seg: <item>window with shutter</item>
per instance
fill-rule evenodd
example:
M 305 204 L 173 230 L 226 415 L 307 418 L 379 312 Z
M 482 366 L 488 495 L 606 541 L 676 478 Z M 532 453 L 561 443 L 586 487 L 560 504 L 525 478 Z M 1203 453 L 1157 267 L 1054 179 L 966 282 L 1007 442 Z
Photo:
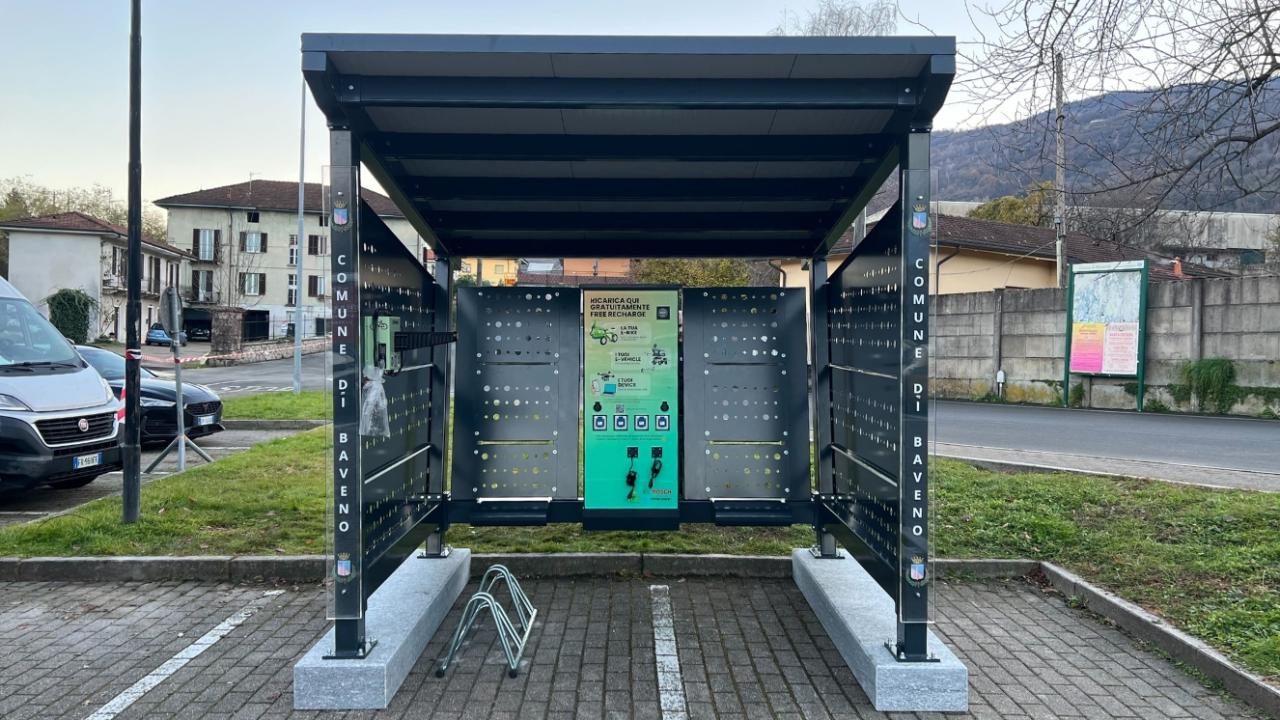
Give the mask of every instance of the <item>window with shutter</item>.
M 312 275 L 308 277 L 308 297 L 317 297 L 317 276 Z
M 193 229 L 192 248 L 192 255 L 198 258 L 201 258 L 201 229 Z
M 213 260 L 216 262 L 220 261 L 220 229 L 215 229 L 213 232 Z
M 265 273 L 258 273 L 259 287 L 259 295 L 266 295 L 266 277 L 267 277 Z
M 239 234 L 239 252 L 246 252 L 247 242 L 247 237 L 248 233 L 245 231 L 241 231 Z
M 264 232 L 260 234 L 260 252 L 265 253 L 267 252 L 268 244 L 268 233 Z

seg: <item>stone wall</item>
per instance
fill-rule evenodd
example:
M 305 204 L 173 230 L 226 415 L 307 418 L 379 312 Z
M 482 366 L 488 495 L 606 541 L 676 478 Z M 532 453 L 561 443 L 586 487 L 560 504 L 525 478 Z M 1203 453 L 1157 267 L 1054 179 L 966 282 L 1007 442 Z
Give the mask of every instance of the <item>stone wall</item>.
M 1241 398 L 1230 412 L 1243 415 L 1280 414 L 1280 275 L 1152 283 L 1148 295 L 1146 358 L 1147 397 L 1178 411 L 1196 411 L 1196 402 L 1180 387 L 1182 366 L 1192 360 L 1221 357 L 1233 360 Z M 978 399 L 994 395 L 996 372 L 1002 367 L 1006 374 L 1005 401 L 1047 404 L 1060 402 L 1065 342 L 1065 290 L 1041 289 L 948 295 L 932 297 L 932 391 L 936 397 Z M 1134 380 L 1073 376 L 1072 382 L 1083 385 L 1085 407 L 1132 410 L 1136 405 Z
M 293 338 L 279 338 L 281 339 L 244 343 L 240 351 L 232 357 L 206 360 L 206 365 L 213 367 L 252 363 L 289 358 L 293 357 L 295 346 Z M 304 338 L 302 349 L 304 355 L 321 352 L 329 349 L 331 341 L 328 337 Z

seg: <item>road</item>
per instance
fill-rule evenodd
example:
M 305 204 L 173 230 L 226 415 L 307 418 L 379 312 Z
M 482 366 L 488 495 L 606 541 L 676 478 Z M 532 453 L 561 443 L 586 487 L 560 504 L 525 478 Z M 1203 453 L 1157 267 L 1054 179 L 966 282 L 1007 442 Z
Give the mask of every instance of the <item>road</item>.
M 16 493 L 0 494 L 0 526 L 33 520 L 69 510 L 95 499 L 119 493 L 122 486 L 122 472 L 113 472 L 101 476 L 87 486 L 66 490 L 43 488 Z M 227 430 L 195 440 L 197 444 L 216 460 L 247 449 L 256 444 L 295 434 L 297 430 Z M 172 454 L 153 473 L 143 476 L 143 484 L 165 476 L 176 470 L 176 455 Z M 142 467 L 146 468 L 163 448 L 148 448 L 142 454 Z M 196 467 L 204 462 L 188 449 L 188 467 Z
M 1239 418 L 1133 413 L 958 402 L 935 402 L 933 413 L 934 441 L 944 446 L 1005 449 L 1060 458 L 1074 455 L 1095 465 L 1113 460 L 1128 467 L 1140 464 L 1194 470 L 1192 477 L 1220 474 L 1267 474 L 1266 489 L 1280 490 L 1280 422 Z M 1221 484 L 1249 487 L 1248 483 L 1225 482 Z
M 183 380 L 207 385 L 220 395 L 249 394 L 292 390 L 293 374 L 293 358 L 224 367 L 183 369 Z M 319 390 L 325 387 L 327 353 L 314 353 L 303 356 L 302 376 L 304 389 Z

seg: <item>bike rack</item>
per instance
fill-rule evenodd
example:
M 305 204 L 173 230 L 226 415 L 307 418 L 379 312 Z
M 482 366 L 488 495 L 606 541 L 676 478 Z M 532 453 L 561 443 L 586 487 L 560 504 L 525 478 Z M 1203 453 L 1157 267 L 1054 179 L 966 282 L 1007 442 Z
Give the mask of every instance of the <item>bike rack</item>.
M 436 677 L 444 677 L 449 666 L 453 662 L 463 643 L 478 619 L 482 610 L 488 609 L 493 617 L 508 665 L 508 675 L 513 678 L 517 676 L 520 661 L 537 613 L 515 576 L 504 565 L 492 565 L 483 575 L 478 589 L 468 601 L 447 652 L 436 670 Z M 519 632 L 504 608 L 493 596 L 491 591 L 500 580 L 506 583 L 519 623 Z

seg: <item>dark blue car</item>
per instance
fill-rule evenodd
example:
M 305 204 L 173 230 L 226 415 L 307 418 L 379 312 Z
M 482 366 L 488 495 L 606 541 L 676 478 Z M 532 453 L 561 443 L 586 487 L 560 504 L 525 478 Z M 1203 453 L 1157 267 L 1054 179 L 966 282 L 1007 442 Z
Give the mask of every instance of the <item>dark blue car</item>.
M 167 346 L 171 345 L 172 339 L 161 323 L 153 323 L 146 334 L 145 345 L 158 345 Z M 186 345 L 188 341 L 186 333 L 180 331 L 178 335 L 180 345 Z

